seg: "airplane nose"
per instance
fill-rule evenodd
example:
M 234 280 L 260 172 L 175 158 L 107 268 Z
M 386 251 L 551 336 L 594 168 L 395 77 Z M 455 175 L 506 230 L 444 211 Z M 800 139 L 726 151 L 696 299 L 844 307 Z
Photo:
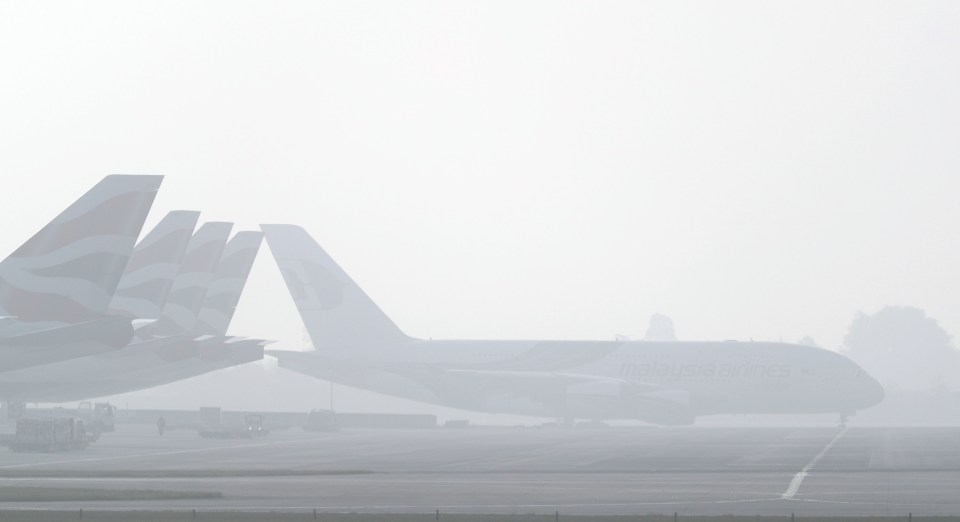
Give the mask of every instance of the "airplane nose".
M 859 409 L 869 408 L 876 405 L 883 401 L 885 397 L 885 392 L 883 387 L 877 380 L 872 377 L 865 375 L 866 381 L 862 387 L 862 404 Z

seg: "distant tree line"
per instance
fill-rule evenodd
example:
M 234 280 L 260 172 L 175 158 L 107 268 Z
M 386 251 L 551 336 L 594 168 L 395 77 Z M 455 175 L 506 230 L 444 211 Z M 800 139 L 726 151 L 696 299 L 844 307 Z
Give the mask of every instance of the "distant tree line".
M 943 391 L 960 388 L 960 354 L 953 345 L 950 335 L 932 318 L 919 308 L 902 306 L 888 306 L 871 315 L 860 312 L 854 318 L 843 341 L 843 352 L 884 384 L 888 391 L 904 390 L 929 391 Z

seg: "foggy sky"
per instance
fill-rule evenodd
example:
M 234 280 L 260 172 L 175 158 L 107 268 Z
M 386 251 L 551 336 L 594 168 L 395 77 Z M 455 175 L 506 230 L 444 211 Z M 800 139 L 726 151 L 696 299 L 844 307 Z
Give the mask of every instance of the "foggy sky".
M 960 334 L 960 243 L 957 239 L 960 108 L 960 4 L 945 2 L 578 2 L 341 2 L 164 2 L 0 3 L 0 172 L 3 180 L 1 253 L 5 256 L 107 173 L 154 173 L 167 175 L 145 230 L 171 209 L 199 209 L 204 220 L 231 220 L 248 230 L 263 222 L 289 222 L 305 226 L 407 334 L 420 337 L 606 339 L 622 334 L 640 338 L 655 311 L 673 318 L 679 339 L 797 339 L 808 334 L 826 348 L 837 349 L 855 313 L 894 304 L 921 307 L 953 334 Z M 303 328 L 265 245 L 232 323 L 231 333 L 279 340 L 281 347 L 302 347 Z

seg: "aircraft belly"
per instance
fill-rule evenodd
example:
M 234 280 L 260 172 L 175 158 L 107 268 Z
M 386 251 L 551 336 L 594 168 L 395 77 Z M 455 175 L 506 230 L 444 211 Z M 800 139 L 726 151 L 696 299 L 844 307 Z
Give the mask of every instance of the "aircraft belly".
M 20 400 L 30 402 L 61 402 L 82 400 L 136 391 L 166 384 L 193 377 L 217 370 L 262 359 L 261 355 L 250 354 L 212 362 L 205 362 L 195 357 L 185 361 L 163 363 L 141 368 L 137 371 L 118 374 L 94 376 L 83 375 L 84 380 L 80 381 L 0 383 L 0 389 L 5 393 L 0 395 L 7 400 Z
M 14 371 L 26 368 L 110 352 L 117 349 L 112 346 L 95 342 L 77 342 L 50 346 L 24 346 L 12 345 L 0 346 L 0 372 Z
M 363 389 L 427 403 L 491 413 L 504 413 L 543 417 L 606 419 L 636 419 L 659 424 L 689 424 L 700 415 L 737 414 L 827 413 L 848 410 L 838 398 L 844 392 L 824 388 L 820 383 L 807 380 L 793 364 L 800 366 L 804 362 L 748 363 L 733 359 L 729 352 L 683 353 L 676 347 L 658 352 L 646 362 L 595 361 L 562 367 L 557 360 L 551 371 L 534 368 L 515 357 L 506 363 L 502 360 L 466 365 L 440 364 L 440 353 L 470 352 L 471 344 L 423 342 L 431 351 L 413 346 L 409 352 L 367 355 L 350 359 L 332 357 L 315 352 L 280 356 L 282 366 L 316 377 Z M 749 375 L 725 375 L 726 367 Z M 670 353 L 678 353 L 684 357 L 669 358 Z M 549 355 L 545 349 L 538 357 Z

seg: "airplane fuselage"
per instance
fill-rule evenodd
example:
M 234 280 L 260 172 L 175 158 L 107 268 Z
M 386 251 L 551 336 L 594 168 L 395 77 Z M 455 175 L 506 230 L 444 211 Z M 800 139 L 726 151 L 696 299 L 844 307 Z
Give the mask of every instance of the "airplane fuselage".
M 716 414 L 809 413 L 850 413 L 877 403 L 884 396 L 881 386 L 849 359 L 824 349 L 780 343 L 750 342 L 542 341 L 413 341 L 374 350 L 331 350 L 280 356 L 282 366 L 349 385 L 419 401 L 480 411 L 540 416 L 601 419 L 641 419 L 670 424 L 688 424 L 696 416 Z
M 480 411 L 566 418 L 611 419 L 640 419 L 661 424 L 689 424 L 699 415 L 720 414 L 853 412 L 880 402 L 884 394 L 881 386 L 847 358 L 823 349 L 780 343 L 597 341 L 426 341 L 408 337 L 302 228 L 292 225 L 261 225 L 285 282 L 317 351 L 313 353 L 275 352 L 281 366 L 349 385 L 419 401 Z

